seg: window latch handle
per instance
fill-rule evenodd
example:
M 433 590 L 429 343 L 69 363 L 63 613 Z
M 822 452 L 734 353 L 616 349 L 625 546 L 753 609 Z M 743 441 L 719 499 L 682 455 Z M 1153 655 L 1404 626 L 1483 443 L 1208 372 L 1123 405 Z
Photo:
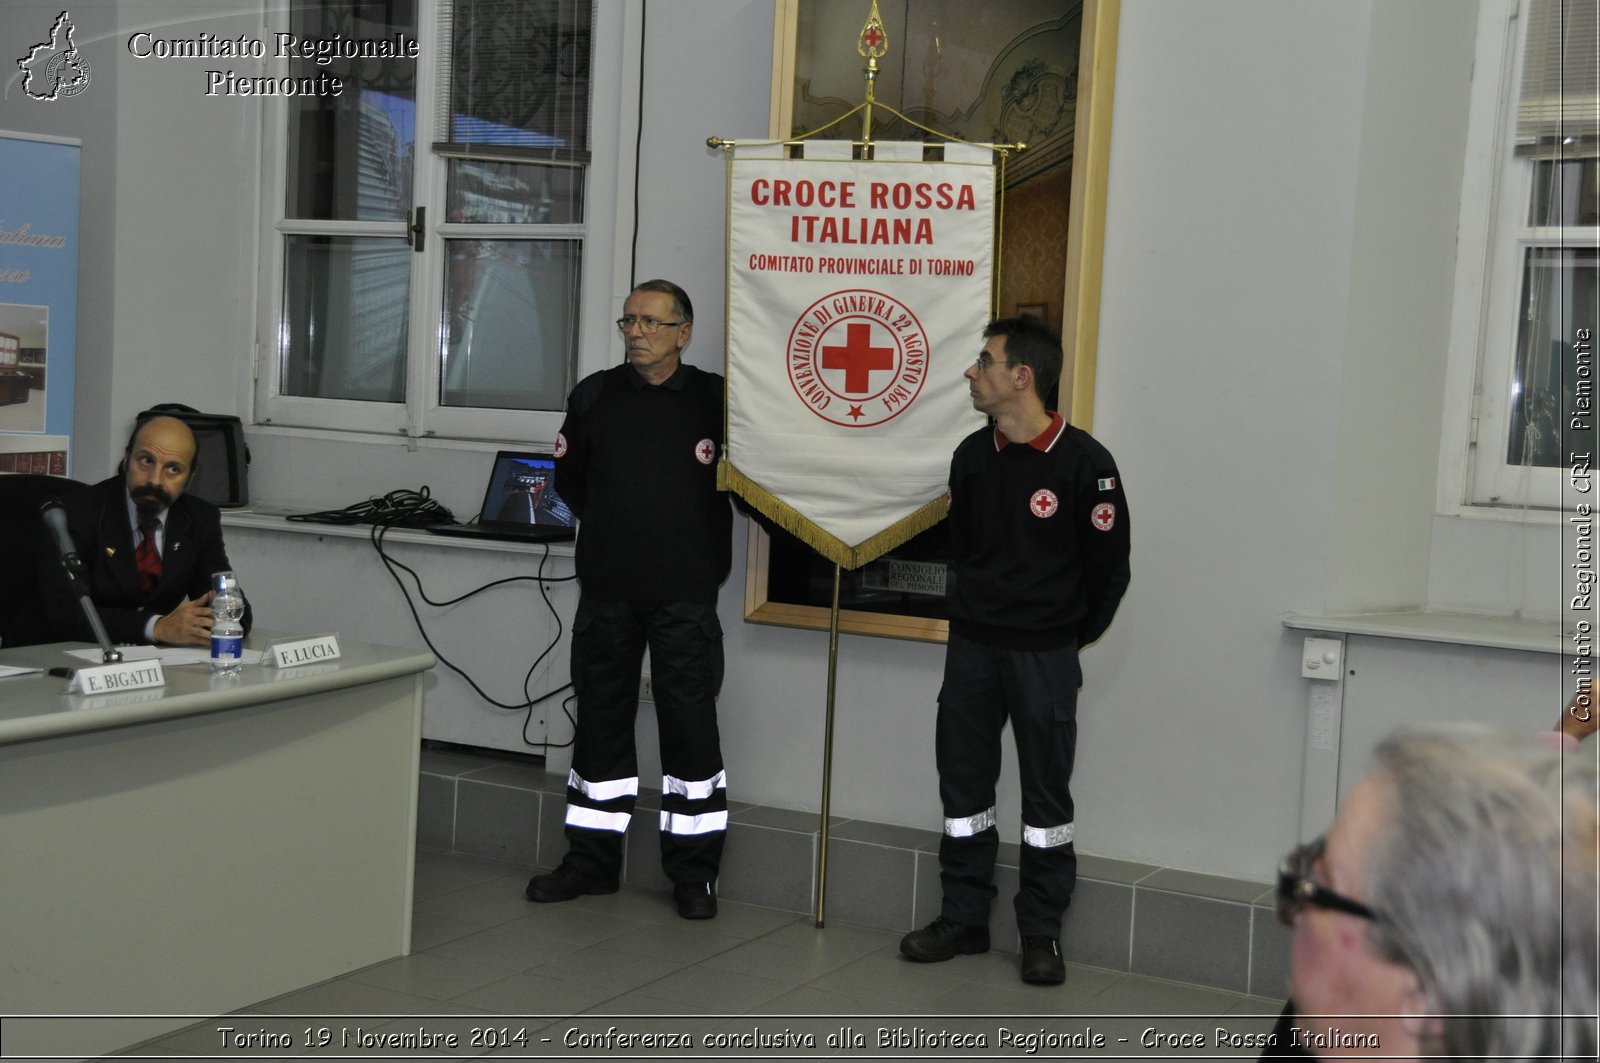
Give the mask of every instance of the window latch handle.
M 414 251 L 419 253 L 423 251 L 425 235 L 425 216 L 426 208 L 421 205 L 407 212 L 407 241 Z

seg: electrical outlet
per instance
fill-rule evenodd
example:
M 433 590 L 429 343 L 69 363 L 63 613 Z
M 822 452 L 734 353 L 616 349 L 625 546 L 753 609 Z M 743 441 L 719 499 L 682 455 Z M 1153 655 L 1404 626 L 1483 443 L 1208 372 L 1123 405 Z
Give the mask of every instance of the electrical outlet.
M 651 675 L 645 674 L 640 678 L 639 697 L 641 701 L 654 702 L 653 689 Z
M 1328 680 L 1340 680 L 1341 658 L 1343 647 L 1340 639 L 1305 638 L 1301 673 L 1304 678 Z

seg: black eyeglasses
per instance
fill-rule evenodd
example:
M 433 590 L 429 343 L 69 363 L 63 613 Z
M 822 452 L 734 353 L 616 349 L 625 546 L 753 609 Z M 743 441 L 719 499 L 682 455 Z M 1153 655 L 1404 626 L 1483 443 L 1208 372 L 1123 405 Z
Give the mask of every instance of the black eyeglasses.
M 1311 876 L 1313 866 L 1323 853 L 1325 846 L 1325 837 L 1319 837 L 1294 849 L 1281 861 L 1278 870 L 1276 908 L 1279 921 L 1292 925 L 1295 916 L 1303 907 L 1310 906 L 1341 912 L 1369 920 L 1378 920 L 1378 915 L 1367 905 L 1342 895 L 1316 882 Z
M 620 332 L 625 333 L 636 324 L 644 335 L 652 335 L 658 332 L 662 327 L 676 327 L 686 323 L 681 321 L 663 321 L 650 317 L 638 317 L 630 315 L 617 319 L 615 323 Z
M 975 365 L 982 371 L 986 370 L 993 365 L 1009 366 L 1016 363 L 1009 361 L 998 361 L 992 358 L 987 351 L 979 354 L 975 360 Z

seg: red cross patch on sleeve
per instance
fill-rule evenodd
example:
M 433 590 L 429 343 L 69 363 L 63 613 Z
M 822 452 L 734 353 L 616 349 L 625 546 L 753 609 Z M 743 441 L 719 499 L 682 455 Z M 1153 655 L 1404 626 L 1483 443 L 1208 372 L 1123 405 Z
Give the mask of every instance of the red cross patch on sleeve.
M 1116 509 L 1114 504 L 1107 502 L 1098 503 L 1092 510 L 1090 516 L 1091 522 L 1096 529 L 1103 532 L 1109 532 L 1114 527 L 1116 516 Z

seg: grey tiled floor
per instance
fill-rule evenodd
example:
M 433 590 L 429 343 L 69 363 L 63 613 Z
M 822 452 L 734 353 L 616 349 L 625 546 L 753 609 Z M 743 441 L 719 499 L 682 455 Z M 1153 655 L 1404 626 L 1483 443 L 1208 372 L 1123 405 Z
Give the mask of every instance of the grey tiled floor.
M 715 921 L 680 920 L 667 895 L 624 885 L 620 893 L 547 906 L 527 903 L 522 890 L 533 869 L 422 850 L 417 861 L 412 954 L 255 1004 L 227 1021 L 240 1030 L 292 1035 L 293 1049 L 231 1050 L 220 1058 L 599 1058 L 970 1058 L 984 1055 L 1117 1058 L 1255 1058 L 1257 1048 L 1216 1046 L 1217 1028 L 1245 1036 L 1266 1033 L 1281 1002 L 1070 964 L 1065 986 L 1036 988 L 1019 982 L 1014 954 L 993 953 L 929 965 L 908 962 L 897 954 L 899 934 L 832 922 L 819 930 L 811 917 L 723 901 Z M 218 1019 L 125 1051 L 146 1058 L 198 1058 L 219 1052 Z M 611 1026 L 626 1032 L 682 1033 L 693 1037 L 694 1050 L 660 1050 L 603 1041 Z M 372 1036 L 458 1035 L 457 1048 L 383 1048 Z M 473 1030 L 525 1033 L 525 1042 L 473 1049 L 468 1040 Z M 1201 1035 L 1203 1049 L 1141 1044 L 1146 1029 L 1161 1037 Z M 1056 1037 L 1031 1052 L 1002 1040 L 1002 1029 Z M 1083 1037 L 1088 1029 L 1107 1037 L 1099 1050 L 1074 1051 L 1068 1035 Z M 950 1048 L 947 1035 L 982 1034 L 989 1048 Z M 826 1038 L 844 1026 L 864 1040 L 850 1047 L 830 1047 Z M 308 1048 L 305 1030 L 328 1029 L 328 1047 Z M 757 1036 L 798 1039 L 800 1048 L 752 1044 Z M 722 1049 L 708 1035 L 748 1047 Z

